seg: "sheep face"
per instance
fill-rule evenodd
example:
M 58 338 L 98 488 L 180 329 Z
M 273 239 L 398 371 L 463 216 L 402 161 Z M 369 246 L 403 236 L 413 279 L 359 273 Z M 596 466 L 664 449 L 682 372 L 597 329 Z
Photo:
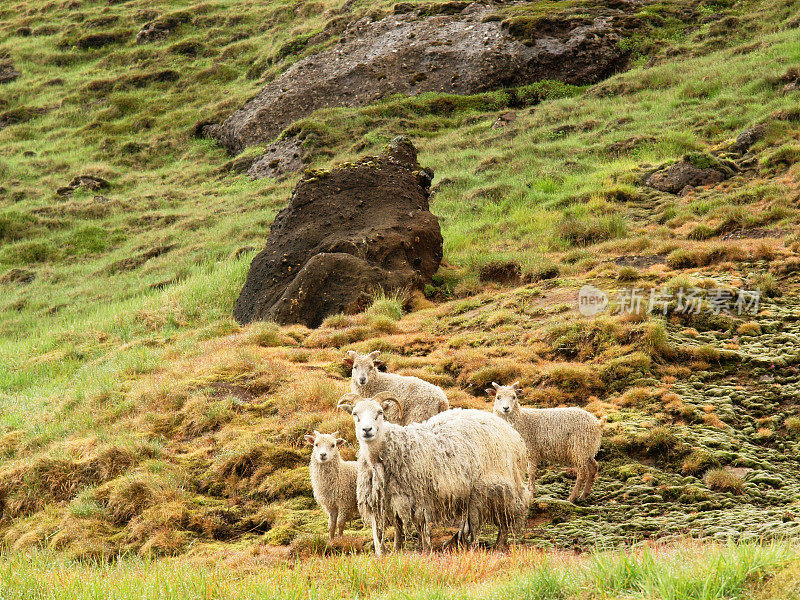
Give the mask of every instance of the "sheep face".
M 373 444 L 381 442 L 384 434 L 384 412 L 380 403 L 374 400 L 362 400 L 353 407 L 351 414 L 354 420 L 355 426 L 356 436 L 360 443 Z
M 331 434 L 322 434 L 315 430 L 312 435 L 305 436 L 305 440 L 307 444 L 313 447 L 312 454 L 312 459 L 318 463 L 323 464 L 338 458 L 339 448 L 346 440 L 337 437 L 338 431 Z
M 354 351 L 349 351 L 347 356 L 344 360 L 346 364 L 352 366 L 352 380 L 359 386 L 366 386 L 372 377 L 373 378 L 378 371 L 378 367 L 381 363 L 377 358 L 379 351 L 374 351 L 365 355 L 360 354 Z
M 492 388 L 485 390 L 490 397 L 494 397 L 494 412 L 496 415 L 506 419 L 513 417 L 519 410 L 519 402 L 517 394 L 521 390 L 517 381 L 508 386 L 502 386 L 493 382 Z

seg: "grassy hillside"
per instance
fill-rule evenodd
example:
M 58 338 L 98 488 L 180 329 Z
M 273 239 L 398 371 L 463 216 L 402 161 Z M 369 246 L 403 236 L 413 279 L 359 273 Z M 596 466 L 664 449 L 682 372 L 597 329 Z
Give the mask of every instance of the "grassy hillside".
M 295 552 L 321 552 L 325 518 L 312 499 L 302 435 L 311 429 L 340 430 L 353 442 L 352 424 L 333 407 L 348 385 L 340 359 L 345 349 L 382 349 L 392 369 L 442 384 L 454 405 L 488 408 L 482 390 L 492 381 L 522 380 L 531 405 L 576 404 L 609 417 L 593 501 L 576 506 L 564 503 L 572 475 L 556 468 L 543 473 L 524 542 L 580 550 L 684 535 L 741 540 L 800 533 L 799 313 L 800 110 L 794 81 L 800 78 L 799 2 L 653 2 L 638 10 L 647 34 L 623 40 L 631 49 L 631 69 L 597 85 L 578 88 L 552 82 L 468 97 L 431 94 L 391 98 L 366 108 L 321 110 L 291 127 L 305 142 L 318 169 L 377 150 L 396 133 L 409 135 L 420 150 L 420 162 L 436 171 L 432 209 L 442 222 L 446 262 L 424 298 L 380 297 L 364 315 L 333 316 L 318 330 L 257 324 L 241 329 L 229 315 L 251 260 L 298 179 L 250 181 L 213 141 L 196 137 L 196 124 L 224 117 L 300 56 L 335 42 L 340 23 L 393 8 L 389 2 L 154 3 L 132 2 L 6 3 L 0 7 L 0 54 L 23 74 L 0 88 L 0 492 L 4 498 L 0 534 L 11 549 L 43 548 L 72 558 L 263 552 L 291 544 Z M 613 293 L 622 288 L 762 289 L 762 308 L 756 315 L 712 315 L 706 303 L 700 314 L 579 315 L 577 290 L 587 282 Z M 674 196 L 643 185 L 646 173 L 683 157 L 697 165 L 732 164 L 736 172 L 717 185 Z M 499 8 L 498 17 L 524 25 L 546 10 L 592 11 L 593 2 L 536 2 Z M 739 131 L 763 123 L 766 134 L 744 156 L 730 148 Z M 136 31 L 153 20 L 170 25 L 170 36 L 150 44 L 136 44 Z M 101 177 L 108 188 L 57 193 L 79 174 Z M 361 550 L 367 537 L 356 522 L 341 550 Z M 517 118 L 498 130 L 491 124 L 511 110 Z M 500 271 L 519 275 L 504 285 L 493 280 Z

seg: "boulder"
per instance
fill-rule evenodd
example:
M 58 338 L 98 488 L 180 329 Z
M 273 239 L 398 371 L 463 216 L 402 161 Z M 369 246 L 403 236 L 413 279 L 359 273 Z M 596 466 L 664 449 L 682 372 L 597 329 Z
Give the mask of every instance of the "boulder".
M 651 174 L 645 184 L 657 190 L 674 194 L 679 194 L 684 188 L 711 185 L 719 183 L 728 178 L 727 174 L 714 168 L 701 168 L 690 162 L 684 160 Z
M 747 152 L 754 144 L 763 138 L 766 132 L 766 124 L 758 124 L 741 132 L 736 139 L 733 146 L 736 151 L 743 153 Z
M 459 94 L 472 94 L 550 79 L 576 84 L 594 83 L 623 67 L 627 60 L 627 53 L 620 42 L 623 34 L 612 13 L 580 19 L 556 16 L 543 21 L 533 40 L 492 17 L 497 7 L 473 3 L 453 14 L 423 15 L 419 11 L 392 15 L 376 21 L 364 18 L 352 23 L 343 33 L 338 44 L 326 50 L 299 60 L 210 133 L 235 155 L 250 145 L 270 142 L 289 125 L 319 109 L 337 106 L 355 107 L 362 106 L 394 94 L 414 95 L 429 91 Z
M 379 290 L 418 289 L 430 282 L 442 259 L 442 239 L 438 219 L 428 210 L 432 171 L 419 168 L 415 147 L 405 138 L 396 138 L 381 155 L 338 166 L 328 172 L 308 172 L 297 185 L 287 206 L 276 217 L 264 250 L 254 258 L 234 310 L 235 319 L 243 324 L 256 320 L 272 320 L 282 324 L 300 323 L 312 327 L 318 326 L 326 316 L 343 312 L 354 312 L 367 306 L 373 294 Z

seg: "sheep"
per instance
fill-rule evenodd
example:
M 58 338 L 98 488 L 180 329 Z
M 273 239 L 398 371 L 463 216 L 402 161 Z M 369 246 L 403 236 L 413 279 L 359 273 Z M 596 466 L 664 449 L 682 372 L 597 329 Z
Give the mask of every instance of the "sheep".
M 384 418 L 389 422 L 401 425 L 424 421 L 438 413 L 449 409 L 449 403 L 444 392 L 440 387 L 416 377 L 382 372 L 378 369 L 383 363 L 377 359 L 379 351 L 375 351 L 365 355 L 350 350 L 343 362 L 352 367 L 351 391 L 366 399 L 382 392 L 391 392 L 398 401 L 385 409 Z
M 518 381 L 504 387 L 492 381 L 492 388 L 485 390 L 490 397 L 494 397 L 494 413 L 514 426 L 524 439 L 528 450 L 529 496 L 534 496 L 536 471 L 540 462 L 570 465 L 577 470 L 577 480 L 568 500 L 573 503 L 579 495 L 583 500 L 590 492 L 598 473 L 598 465 L 594 457 L 600 449 L 602 430 L 607 420 L 605 416 L 599 420 L 589 412 L 577 407 L 542 409 L 520 408 L 518 394 L 521 390 Z
M 376 554 L 382 555 L 382 528 L 393 523 L 395 527 L 395 550 L 401 549 L 404 524 L 413 524 L 418 531 L 422 551 L 431 551 L 431 524 L 460 518 L 460 534 L 474 543 L 484 521 L 491 518 L 499 528 L 496 548 L 506 550 L 509 530 L 521 525 L 528 502 L 524 481 L 526 450 L 522 437 L 505 421 L 487 412 L 473 409 L 451 409 L 436 415 L 424 422 L 402 426 L 385 420 L 386 408 L 399 400 L 390 392 L 382 392 L 370 399 L 362 399 L 355 393 L 346 394 L 337 405 L 353 416 L 359 446 L 357 497 L 362 516 L 368 513 L 372 526 Z
M 329 540 L 342 536 L 346 522 L 356 517 L 359 513 L 356 498 L 356 482 L 358 474 L 358 466 L 356 461 L 343 461 L 338 448 L 346 441 L 338 436 L 338 431 L 331 434 L 322 434 L 315 430 L 312 435 L 305 435 L 305 442 L 313 448 L 310 466 L 311 481 L 314 497 L 329 515 Z

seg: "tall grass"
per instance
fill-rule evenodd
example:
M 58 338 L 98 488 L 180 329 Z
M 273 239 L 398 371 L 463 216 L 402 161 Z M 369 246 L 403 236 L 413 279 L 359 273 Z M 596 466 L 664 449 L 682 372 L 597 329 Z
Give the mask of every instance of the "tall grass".
M 463 600 L 495 599 L 566 600 L 584 598 L 615 598 L 665 600 L 734 600 L 752 598 L 769 578 L 800 557 L 797 547 L 788 544 L 696 545 L 690 542 L 666 549 L 623 552 L 601 552 L 582 557 L 561 553 L 546 554 L 530 548 L 504 556 L 480 551 L 426 556 L 411 554 L 391 555 L 381 559 L 364 555 L 306 559 L 298 562 L 286 562 L 273 558 L 257 558 L 257 553 L 235 555 L 224 565 L 211 559 L 206 562 L 188 559 L 154 561 L 127 558 L 108 563 L 75 562 L 47 554 L 10 554 L 0 559 L 0 596 L 5 600 L 105 600 L 235 600 L 247 598 L 305 599 L 360 598 L 423 600 Z

